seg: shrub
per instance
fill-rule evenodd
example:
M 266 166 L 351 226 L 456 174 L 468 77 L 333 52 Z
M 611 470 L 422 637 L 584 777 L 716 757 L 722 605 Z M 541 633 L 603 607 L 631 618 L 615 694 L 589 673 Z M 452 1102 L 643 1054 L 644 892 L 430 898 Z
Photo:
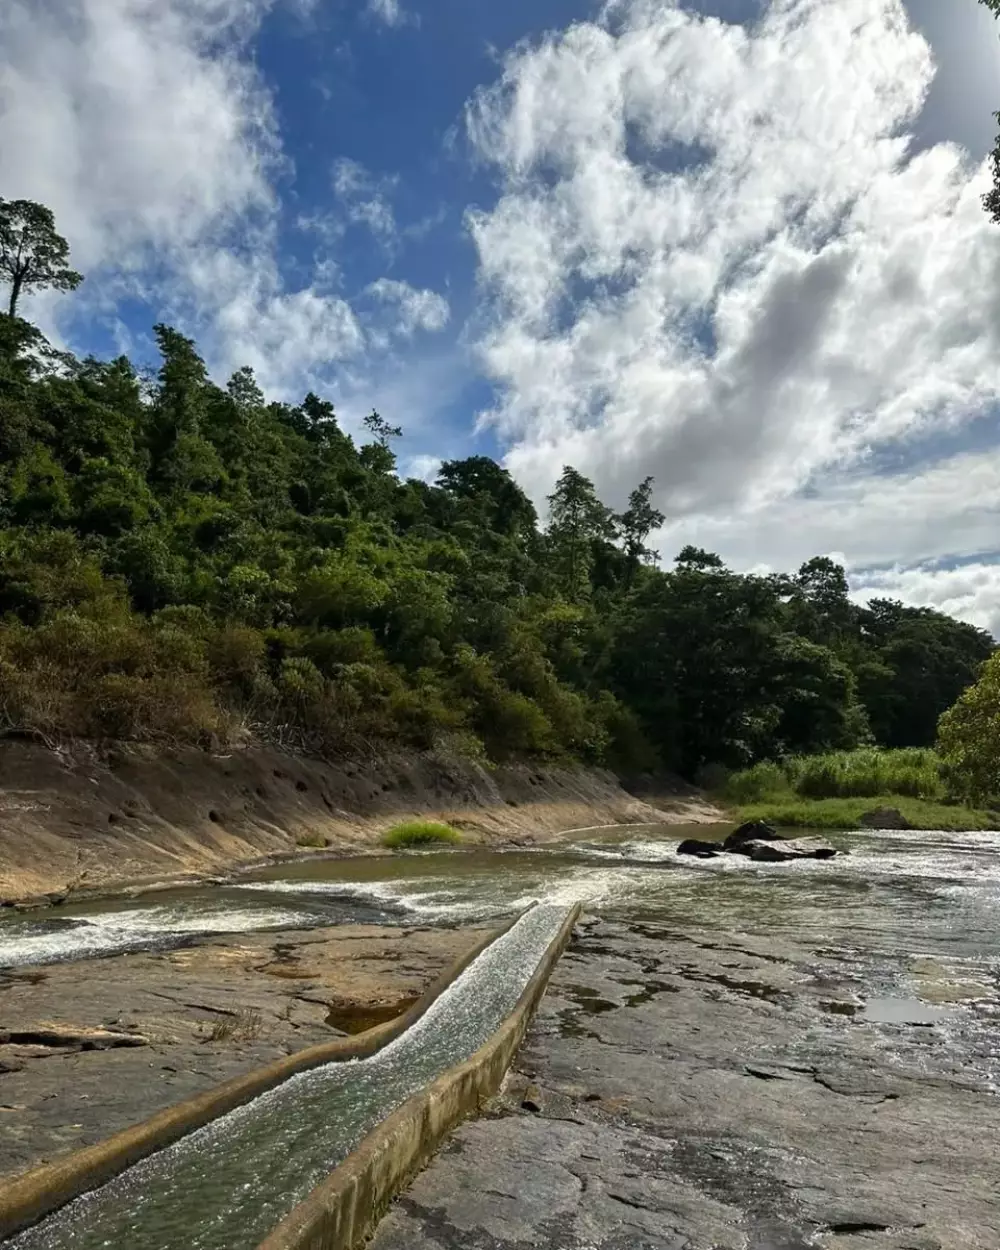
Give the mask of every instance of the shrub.
M 453 844 L 461 842 L 461 835 L 454 828 L 444 823 L 426 820 L 414 820 L 398 824 L 385 832 L 382 837 L 382 844 L 391 848 L 404 848 L 436 844 Z

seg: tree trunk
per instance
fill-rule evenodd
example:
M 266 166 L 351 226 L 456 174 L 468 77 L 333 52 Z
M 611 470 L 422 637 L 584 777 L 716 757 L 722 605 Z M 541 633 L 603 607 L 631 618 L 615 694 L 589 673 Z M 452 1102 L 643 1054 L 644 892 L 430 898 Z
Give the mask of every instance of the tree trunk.
M 20 292 L 23 280 L 20 275 L 16 275 L 11 281 L 11 288 L 9 306 L 9 315 L 12 319 L 16 313 L 16 307 Z

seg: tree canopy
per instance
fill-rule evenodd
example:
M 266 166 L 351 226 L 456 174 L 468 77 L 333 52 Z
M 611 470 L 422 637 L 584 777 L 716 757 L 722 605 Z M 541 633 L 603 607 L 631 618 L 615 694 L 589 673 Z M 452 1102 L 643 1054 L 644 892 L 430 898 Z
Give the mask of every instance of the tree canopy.
M 731 571 L 717 554 L 689 547 L 660 569 L 651 540 L 664 521 L 650 477 L 636 486 L 620 514 L 603 502 L 588 477 L 567 465 L 553 491 L 545 524 L 505 467 L 483 456 L 445 461 L 434 484 L 400 478 L 394 448 L 403 430 L 373 411 L 358 442 L 342 429 L 330 401 L 308 393 L 298 405 L 269 401 L 246 367 L 221 385 L 212 379 L 193 341 L 167 324 L 155 327 L 160 368 L 142 379 L 129 359 L 77 359 L 49 348 L 37 329 L 15 316 L 0 314 L 0 732 L 197 743 L 267 740 L 330 756 L 402 747 L 444 749 L 491 759 L 551 759 L 605 764 L 626 773 L 663 767 L 694 777 L 707 765 L 740 766 L 780 756 L 872 742 L 895 746 L 932 744 L 939 717 L 975 679 L 995 646 L 988 634 L 936 612 L 886 601 L 855 605 L 842 567 L 818 557 L 791 575 L 758 576 Z
M 24 290 L 50 288 L 66 291 L 75 289 L 83 280 L 82 275 L 71 269 L 68 262 L 69 250 L 66 240 L 56 232 L 53 214 L 47 207 L 29 200 L 6 200 L 0 197 L 0 278 L 10 286 L 8 314 L 14 318 L 20 296 Z

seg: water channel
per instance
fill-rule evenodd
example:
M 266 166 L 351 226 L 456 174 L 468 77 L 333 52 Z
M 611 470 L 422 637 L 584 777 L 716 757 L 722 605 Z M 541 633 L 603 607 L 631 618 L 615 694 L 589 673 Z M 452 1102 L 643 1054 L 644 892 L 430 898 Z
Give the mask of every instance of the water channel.
M 852 992 L 832 1005 L 831 1026 L 867 1030 L 879 1045 L 898 1046 L 903 1033 L 928 1039 L 913 1052 L 928 1075 L 960 1072 L 983 1091 L 1000 1091 L 1000 843 L 997 835 L 867 831 L 831 837 L 844 853 L 831 861 L 762 866 L 734 856 L 695 862 L 676 856 L 676 840 L 690 832 L 673 826 L 575 832 L 546 847 L 500 851 L 444 851 L 361 859 L 315 858 L 234 877 L 226 883 L 167 890 L 119 902 L 101 902 L 0 918 L 0 968 L 190 943 L 205 935 L 355 922 L 409 926 L 481 924 L 505 917 L 537 900 L 544 904 L 487 953 L 412 1031 L 372 1061 L 335 1065 L 301 1076 L 146 1161 L 9 1244 L 23 1250 L 127 1246 L 145 1250 L 232 1250 L 252 1246 L 380 1118 L 442 1068 L 471 1052 L 519 994 L 569 904 L 582 900 L 589 912 L 659 925 L 669 948 L 669 933 L 757 936 L 807 946 Z
M 297 1076 L 135 1166 L 93 1193 L 87 1194 L 10 1243 L 20 1250 L 98 1250 L 105 1247 L 128 1247 L 132 1250 L 241 1250 L 253 1247 L 300 1201 L 389 1113 L 451 1066 L 466 1059 L 488 1039 L 512 1009 L 566 916 L 565 908 L 542 905 L 529 911 L 510 931 L 490 946 L 405 1034 L 369 1059 L 328 1064 Z

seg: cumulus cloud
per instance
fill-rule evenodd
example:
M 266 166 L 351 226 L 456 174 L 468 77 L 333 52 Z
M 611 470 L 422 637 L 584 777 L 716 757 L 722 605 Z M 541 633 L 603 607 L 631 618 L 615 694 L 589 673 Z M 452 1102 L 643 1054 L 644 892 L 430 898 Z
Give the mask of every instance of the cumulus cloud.
M 53 208 L 60 226 L 72 240 L 75 260 L 86 269 L 107 264 L 126 270 L 146 264 L 155 250 L 183 248 L 249 213 L 274 207 L 269 172 L 280 157 L 270 99 L 239 52 L 265 4 L 230 0 L 154 4 L 133 0 L 7 0 L 0 10 L 0 161 L 7 195 L 37 198 Z
M 798 542 L 787 526 L 798 523 L 816 551 L 842 548 L 859 566 L 878 549 L 881 561 L 958 553 L 965 538 L 978 539 L 996 477 L 984 464 L 963 480 L 964 463 L 928 470 L 919 486 L 880 482 L 868 468 L 874 452 L 941 430 L 958 430 L 1000 393 L 1000 234 L 980 208 L 988 174 L 955 145 L 913 150 L 909 136 L 934 76 L 929 45 L 909 27 L 901 0 L 774 0 L 749 28 L 703 17 L 666 0 L 615 0 L 601 16 L 513 51 L 496 83 L 475 95 L 465 121 L 475 152 L 498 172 L 501 194 L 493 207 L 467 215 L 490 313 L 478 347 L 499 399 L 482 418 L 507 442 L 509 466 L 539 499 L 566 462 L 593 477 L 610 502 L 620 503 L 637 480 L 655 474 L 659 506 L 667 513 L 666 551 L 681 532 L 714 533 L 749 563 L 779 558 Z M 881 506 L 888 526 L 876 534 L 868 527 Z
M 853 588 L 853 597 L 860 603 L 876 597 L 896 599 L 918 606 L 933 608 L 986 629 L 1000 638 L 1000 566 L 994 563 L 975 562 L 949 569 L 926 565 L 909 568 L 896 567 L 871 573 L 857 579 Z
M 6 0 L 0 8 L 0 158 L 4 196 L 37 199 L 50 206 L 88 280 L 71 302 L 38 304 L 37 317 L 51 330 L 75 315 L 104 316 L 117 334 L 116 304 L 124 295 L 145 299 L 159 315 L 195 334 L 217 372 L 250 363 L 270 392 L 290 397 L 340 363 L 358 361 L 397 332 L 390 319 L 400 311 L 402 335 L 413 333 L 413 309 L 386 301 L 382 318 L 363 326 L 352 306 L 338 293 L 339 271 L 332 247 L 337 231 L 323 233 L 324 253 L 304 283 L 290 283 L 280 265 L 278 176 L 291 168 L 281 146 L 271 96 L 251 57 L 251 43 L 274 0 Z M 361 167 L 344 161 L 334 173 L 347 222 L 363 224 L 386 243 L 397 233 L 385 183 L 371 179 Z M 306 219 L 301 223 L 319 231 L 322 222 Z
M 669 559 L 687 542 L 716 550 L 736 568 L 766 564 L 773 569 L 791 569 L 817 553 L 839 552 L 849 569 L 859 571 L 883 565 L 952 562 L 968 556 L 982 556 L 1000 548 L 1000 458 L 990 451 L 959 454 L 912 471 L 875 478 L 861 470 L 830 476 L 805 493 L 792 494 L 761 506 L 689 514 L 670 521 L 657 537 L 657 544 Z
M 450 317 L 449 303 L 444 297 L 429 289 L 418 289 L 403 281 L 382 278 L 368 286 L 368 293 L 383 306 L 395 307 L 397 315 L 394 321 L 394 330 L 404 337 L 411 337 L 418 331 L 441 331 L 447 324 Z

